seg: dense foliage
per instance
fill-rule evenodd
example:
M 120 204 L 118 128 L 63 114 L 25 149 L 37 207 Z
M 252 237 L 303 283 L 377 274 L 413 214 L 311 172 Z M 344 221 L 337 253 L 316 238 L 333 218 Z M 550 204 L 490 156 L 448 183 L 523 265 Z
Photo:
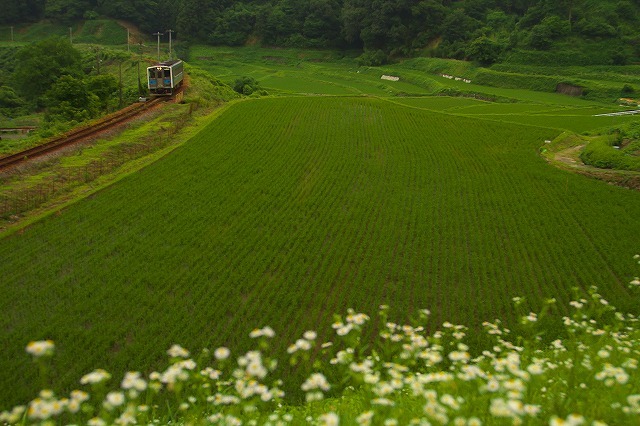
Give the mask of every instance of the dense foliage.
M 122 52 L 112 51 L 95 46 L 90 50 L 81 51 L 72 46 L 68 39 L 59 37 L 52 37 L 15 49 L 8 49 L 5 61 L 0 64 L 5 71 L 3 80 L 0 80 L 0 114 L 11 117 L 30 112 L 43 112 L 47 123 L 62 122 L 67 127 L 79 122 L 94 118 L 123 104 L 123 91 L 120 82 L 113 75 L 100 72 L 108 64 L 121 64 L 131 56 Z M 138 92 L 131 89 L 125 94 L 130 98 Z
M 581 160 L 586 164 L 605 169 L 614 169 L 636 171 L 640 171 L 640 123 L 636 122 L 627 125 L 618 127 L 610 130 L 607 134 L 596 137 L 591 140 L 580 154 Z
M 639 40 L 640 14 L 637 2 L 629 0 L 331 0 L 247 0 L 240 1 L 170 0 L 105 1 L 99 0 L 0 0 L 0 6 L 5 13 L 0 17 L 0 24 L 30 21 L 46 18 L 63 23 L 69 23 L 82 19 L 95 19 L 101 15 L 134 21 L 146 32 L 177 30 L 177 38 L 221 45 L 243 45 L 249 43 L 280 46 L 362 48 L 367 51 L 384 53 L 384 57 L 415 55 L 426 51 L 436 56 L 473 59 L 485 65 L 508 58 L 509 53 L 521 50 L 556 51 L 570 51 L 580 56 L 597 51 L 598 63 L 620 64 L 635 60 L 640 56 Z M 593 50 L 593 43 L 602 47 Z

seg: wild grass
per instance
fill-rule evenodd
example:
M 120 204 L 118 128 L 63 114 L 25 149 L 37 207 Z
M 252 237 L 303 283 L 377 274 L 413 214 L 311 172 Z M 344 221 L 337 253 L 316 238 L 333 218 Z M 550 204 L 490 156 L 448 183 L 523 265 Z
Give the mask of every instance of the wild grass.
M 563 317 L 564 337 L 549 341 L 544 325 L 556 300 L 549 299 L 540 313 L 522 311 L 517 328 L 509 330 L 499 320 L 483 322 L 485 338 L 493 343 L 491 348 L 473 356 L 467 343 L 469 328 L 447 322 L 433 327 L 429 310 L 422 309 L 410 323 L 398 324 L 388 317 L 389 306 L 380 305 L 377 319 L 353 310 L 334 316 L 333 333 L 325 333 L 327 341 L 314 330 L 307 330 L 288 347 L 286 355 L 278 359 L 270 349 L 276 333 L 269 325 L 249 332 L 253 349 L 243 354 L 223 346 L 194 353 L 174 343 L 167 351 L 169 366 L 147 374 L 136 370 L 115 376 L 101 368 L 83 375 L 68 398 L 57 396 L 47 374 L 57 347 L 52 340 L 31 341 L 25 346 L 38 368 L 44 389 L 28 403 L 0 412 L 0 422 L 11 424 L 67 423 L 96 425 L 148 423 L 172 424 L 273 425 L 308 424 L 325 426 L 348 425 L 450 424 L 476 426 L 484 424 L 575 424 L 632 424 L 640 412 L 640 382 L 638 378 L 639 333 L 637 316 L 618 311 L 591 286 L 587 295 L 576 292 L 569 314 Z M 282 389 L 296 389 L 304 394 L 306 403 L 296 403 L 296 398 Z M 293 365 L 302 373 L 298 382 L 286 370 Z M 640 281 L 637 277 L 628 286 L 637 291 Z M 512 301 L 517 308 L 525 303 L 519 296 Z

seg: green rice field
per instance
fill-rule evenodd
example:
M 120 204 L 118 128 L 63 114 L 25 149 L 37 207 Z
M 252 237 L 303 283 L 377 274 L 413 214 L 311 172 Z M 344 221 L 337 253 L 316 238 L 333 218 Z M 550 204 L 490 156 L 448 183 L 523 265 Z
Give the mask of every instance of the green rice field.
M 23 350 L 29 340 L 54 339 L 57 349 L 51 376 L 60 389 L 77 388 L 79 376 L 102 366 L 119 378 L 127 369 L 154 368 L 173 342 L 192 349 L 225 345 L 238 350 L 247 348 L 249 330 L 268 324 L 278 332 L 280 350 L 310 327 L 327 329 L 334 312 L 344 312 L 348 306 L 372 314 L 380 304 L 390 304 L 393 318 L 405 319 L 422 307 L 433 310 L 433 327 L 445 320 L 473 325 L 499 317 L 509 325 L 517 321 L 511 297 L 525 296 L 525 309 L 538 310 L 546 298 L 555 297 L 560 307 L 568 306 L 572 289 L 598 285 L 604 297 L 620 308 L 636 312 L 639 300 L 629 294 L 626 285 L 636 273 L 631 257 L 638 252 L 640 201 L 639 193 L 552 168 L 537 152 L 565 128 L 586 130 L 606 125 L 577 107 L 558 112 L 532 102 L 530 110 L 518 103 L 511 117 L 500 119 L 509 106 L 459 98 L 293 97 L 250 99 L 230 106 L 190 141 L 165 158 L 110 187 L 0 241 L 0 344 L 0 382 L 14 385 L 0 387 L 3 408 L 29 400 L 40 387 L 35 367 Z

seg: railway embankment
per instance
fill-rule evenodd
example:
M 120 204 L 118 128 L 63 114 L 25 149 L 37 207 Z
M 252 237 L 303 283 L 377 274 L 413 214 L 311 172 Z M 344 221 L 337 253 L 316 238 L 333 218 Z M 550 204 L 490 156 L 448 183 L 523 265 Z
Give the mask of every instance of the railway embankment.
M 142 107 L 131 107 L 115 124 L 112 116 L 102 120 L 99 125 L 80 128 L 48 147 L 36 147 L 36 157 L 29 161 L 29 157 L 16 160 L 11 166 L 0 168 L 0 235 L 17 230 L 42 217 L 59 210 L 65 206 L 98 191 L 154 162 L 185 142 L 202 127 L 202 123 L 209 120 L 210 113 L 215 106 L 200 103 L 150 102 Z M 65 144 L 67 139 L 75 141 Z

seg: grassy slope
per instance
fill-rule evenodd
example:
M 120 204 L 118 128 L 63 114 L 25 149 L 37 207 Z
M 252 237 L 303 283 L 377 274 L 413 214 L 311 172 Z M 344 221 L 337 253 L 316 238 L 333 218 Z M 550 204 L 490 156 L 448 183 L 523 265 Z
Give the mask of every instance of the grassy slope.
M 99 43 L 103 45 L 126 45 L 127 41 L 127 30 L 114 20 L 104 19 L 98 19 L 75 24 L 70 27 L 67 25 L 52 23 L 45 21 L 33 24 L 25 24 L 13 26 L 13 39 L 15 43 L 28 43 L 41 40 L 52 36 L 69 37 L 69 28 L 71 28 L 71 35 L 74 42 L 81 43 Z M 0 25 L 0 42 L 4 42 L 11 43 L 11 26 L 7 25 Z
M 244 331 L 268 323 L 283 336 L 283 346 L 308 327 L 327 324 L 330 314 L 350 306 L 372 312 L 381 303 L 391 303 L 396 315 L 421 307 L 432 307 L 437 318 L 472 323 L 496 317 L 512 319 L 510 297 L 525 294 L 536 309 L 544 297 L 555 296 L 566 307 L 569 286 L 609 283 L 601 292 L 611 301 L 626 308 L 637 304 L 623 288 L 630 275 L 628 257 L 636 251 L 640 202 L 635 193 L 552 169 L 535 153 L 543 140 L 559 132 L 476 120 L 405 108 L 378 100 L 339 98 L 289 98 L 245 102 L 233 107 L 174 154 L 97 195 L 0 243 L 2 287 L 2 369 L 0 381 L 21 384 L 0 396 L 7 405 L 28 399 L 37 386 L 22 350 L 28 339 L 53 338 L 59 345 L 55 381 L 70 387 L 81 374 L 102 365 L 116 372 L 154 363 L 174 341 L 192 348 L 224 344 L 239 348 L 247 344 Z

